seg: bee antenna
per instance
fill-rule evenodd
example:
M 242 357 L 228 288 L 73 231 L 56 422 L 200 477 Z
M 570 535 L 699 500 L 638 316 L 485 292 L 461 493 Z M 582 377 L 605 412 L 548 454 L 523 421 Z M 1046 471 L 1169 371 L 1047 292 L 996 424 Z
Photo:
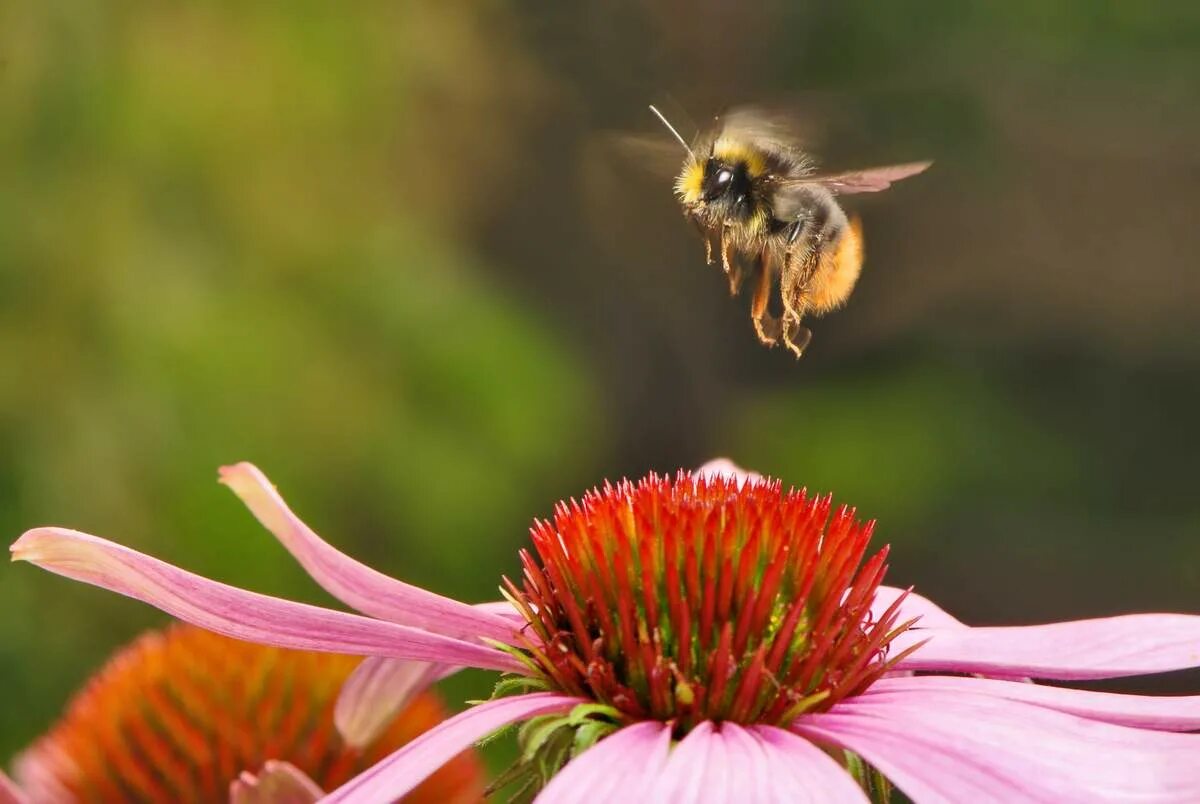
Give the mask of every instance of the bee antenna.
M 675 138 L 684 148 L 690 156 L 694 159 L 695 155 L 688 143 L 684 139 L 675 128 L 659 110 L 654 105 L 650 105 L 649 108 L 655 116 L 659 119 Z

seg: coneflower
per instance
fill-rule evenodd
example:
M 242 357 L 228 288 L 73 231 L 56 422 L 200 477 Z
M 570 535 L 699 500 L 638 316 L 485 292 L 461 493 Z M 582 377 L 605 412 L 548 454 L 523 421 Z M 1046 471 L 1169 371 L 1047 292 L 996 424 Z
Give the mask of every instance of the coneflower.
M 472 666 L 504 672 L 495 696 L 442 723 L 334 791 L 327 801 L 389 801 L 406 793 L 466 747 L 505 726 L 520 723 L 521 760 L 502 781 L 522 784 L 541 801 L 862 801 L 894 784 L 917 802 L 1005 800 L 1086 801 L 1125 799 L 1200 801 L 1200 735 L 1179 733 L 1200 728 L 1200 697 L 1128 696 L 1029 684 L 1023 678 L 1090 679 L 1159 672 L 1200 665 L 1200 616 L 1149 614 L 1011 628 L 969 628 L 920 596 L 882 585 L 888 549 L 867 554 L 871 525 L 858 522 L 853 511 L 762 478 L 712 470 L 608 485 L 557 508 L 551 520 L 534 523 L 532 550 L 521 553 L 521 576 L 502 582 L 508 604 L 467 605 L 389 578 L 336 551 L 295 517 L 258 469 L 241 463 L 221 473 L 227 483 L 324 588 L 368 617 L 283 601 L 216 583 L 97 537 L 51 527 L 28 532 L 13 547 L 14 557 L 145 601 L 201 626 L 257 642 L 370 656 L 343 690 L 342 719 L 360 740 L 380 725 L 354 713 L 388 711 L 421 684 L 458 666 Z
M 236 640 L 179 622 L 163 630 L 146 633 L 114 655 L 72 700 L 61 720 L 16 759 L 12 798 L 32 802 L 213 802 L 232 797 L 239 802 L 317 800 L 322 792 L 339 786 L 445 719 L 447 712 L 433 692 L 411 697 L 404 710 L 362 746 L 350 746 L 335 730 L 333 714 L 338 692 L 358 660 L 350 656 L 283 649 Z M 483 792 L 483 769 L 470 752 L 454 759 L 410 794 L 409 801 L 477 801 Z

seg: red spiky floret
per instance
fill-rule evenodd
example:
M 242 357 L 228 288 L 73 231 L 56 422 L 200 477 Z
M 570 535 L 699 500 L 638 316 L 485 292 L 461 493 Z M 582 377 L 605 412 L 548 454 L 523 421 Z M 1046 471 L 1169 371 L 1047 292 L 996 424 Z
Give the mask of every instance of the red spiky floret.
M 901 657 L 888 657 L 887 644 L 910 623 L 897 623 L 898 604 L 874 619 L 870 608 L 886 570 L 887 547 L 863 561 L 874 522 L 857 522 L 853 508 L 833 508 L 831 497 L 812 497 L 803 490 L 784 490 L 778 481 L 695 476 L 681 472 L 674 480 L 652 475 L 636 483 L 611 484 L 557 507 L 552 521 L 537 521 L 532 529 L 533 552 L 522 550 L 522 583 L 504 581 L 529 624 L 525 649 L 550 686 L 611 705 L 632 719 L 671 720 L 681 734 L 704 720 L 785 724 L 803 712 L 825 710 L 841 698 L 861 692 Z

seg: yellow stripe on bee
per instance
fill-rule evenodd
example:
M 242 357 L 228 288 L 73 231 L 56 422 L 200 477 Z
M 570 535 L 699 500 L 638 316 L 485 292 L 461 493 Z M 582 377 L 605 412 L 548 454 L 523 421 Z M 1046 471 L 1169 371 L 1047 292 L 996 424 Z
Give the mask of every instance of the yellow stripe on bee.
M 712 153 L 714 158 L 730 165 L 745 164 L 748 175 L 752 179 L 757 178 L 767 172 L 767 163 L 764 153 L 742 141 L 725 138 L 719 138 L 714 144 Z
M 765 230 L 768 216 L 765 210 L 760 205 L 746 222 L 747 234 L 752 237 L 762 234 Z
M 704 163 L 699 161 L 689 161 L 675 182 L 675 192 L 682 202 L 692 204 L 699 202 L 701 198 L 704 173 Z

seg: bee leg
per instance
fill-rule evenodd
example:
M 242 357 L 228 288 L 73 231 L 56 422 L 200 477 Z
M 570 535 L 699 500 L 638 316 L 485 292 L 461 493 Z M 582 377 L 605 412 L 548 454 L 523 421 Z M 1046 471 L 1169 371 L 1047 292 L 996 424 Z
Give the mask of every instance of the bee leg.
M 802 357 L 811 340 L 812 334 L 810 330 L 802 325 L 797 317 L 788 316 L 784 324 L 783 339 L 787 348 L 795 354 L 797 358 Z
M 796 219 L 787 229 L 787 242 L 789 249 L 793 246 L 799 238 L 804 229 L 807 218 L 803 216 Z
M 689 213 L 685 213 L 685 218 L 692 223 L 700 234 L 705 244 L 705 256 L 706 264 L 711 265 L 713 262 L 713 244 L 709 232 L 704 226 L 698 216 Z
M 768 311 L 768 306 L 771 288 L 771 274 L 767 256 L 765 251 L 759 254 L 756 260 L 757 280 L 751 308 L 751 313 L 757 336 L 762 344 L 773 346 L 777 343 L 782 331 L 779 319 L 771 315 Z
M 723 268 L 729 282 L 730 296 L 736 296 L 740 290 L 743 279 L 741 268 L 732 257 L 731 252 L 732 243 L 722 231 L 720 242 L 720 253 Z
M 787 348 L 795 354 L 797 358 L 801 357 L 811 338 L 811 332 L 801 324 L 802 317 L 809 309 L 808 285 L 812 272 L 810 263 L 814 255 L 810 253 L 797 254 L 797 249 L 792 248 L 785 252 L 781 280 L 781 294 L 785 312 L 784 316 L 782 338 Z
M 782 328 L 780 319 L 767 313 L 762 317 L 753 319 L 753 323 L 755 327 L 756 334 L 761 343 L 769 347 L 777 345 L 782 332 Z
M 735 263 L 732 267 L 732 269 L 728 276 L 729 284 L 729 289 L 731 297 L 735 297 L 739 294 L 742 283 L 744 279 L 742 268 Z
M 796 255 L 794 250 L 790 249 L 784 253 L 781 275 L 781 296 L 786 318 L 793 319 L 798 323 L 804 312 L 804 292 L 803 269 L 798 267 L 796 263 Z

